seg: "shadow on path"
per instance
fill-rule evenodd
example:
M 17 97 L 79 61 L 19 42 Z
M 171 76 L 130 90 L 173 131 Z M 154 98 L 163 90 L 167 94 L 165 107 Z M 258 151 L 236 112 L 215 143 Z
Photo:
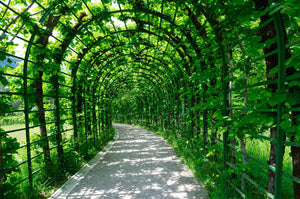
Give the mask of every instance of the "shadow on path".
M 52 199 L 66 198 L 70 199 L 89 198 L 95 199 L 98 198 L 123 198 L 129 199 L 134 198 L 149 199 L 147 198 L 159 199 L 164 198 L 169 199 L 178 198 L 182 199 L 187 198 L 187 199 L 198 198 L 196 199 L 206 198 L 207 194 L 204 188 L 200 183 L 196 181 L 191 171 L 187 169 L 181 163 L 168 143 L 163 139 L 154 133 L 139 127 L 121 124 L 113 124 L 120 137 L 113 142 L 111 148 L 96 162 L 90 167 L 88 171 L 84 172 L 84 175 L 77 174 L 77 182 L 65 189 L 63 188 L 52 195 Z

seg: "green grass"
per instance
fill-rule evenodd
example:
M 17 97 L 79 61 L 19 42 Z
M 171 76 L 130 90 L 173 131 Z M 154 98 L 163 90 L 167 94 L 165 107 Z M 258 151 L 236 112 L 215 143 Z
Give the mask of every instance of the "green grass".
M 10 125 L 19 124 L 23 124 L 24 122 L 24 116 L 22 115 L 16 115 L 14 116 L 9 116 L 1 118 L 0 122 L 0 126 Z
M 17 139 L 20 144 L 25 144 L 26 142 L 26 131 L 24 130 L 20 130 L 15 132 L 9 133 L 9 136 Z M 25 128 L 25 124 L 15 124 L 11 125 L 6 125 L 2 126 L 1 124 L 1 128 L 5 130 L 6 131 L 16 130 L 19 129 L 23 129 Z M 35 127 L 30 129 L 30 135 L 32 136 L 37 135 L 40 133 L 40 129 L 39 127 Z M 73 131 L 68 131 L 63 133 L 63 135 L 67 138 L 69 138 L 73 133 Z M 64 129 L 70 129 L 73 127 L 70 125 L 64 125 Z
M 264 141 L 256 139 L 248 139 L 247 142 L 247 153 L 258 159 L 265 163 L 269 160 L 270 148 L 270 142 L 268 141 Z M 249 167 L 253 169 L 250 170 L 250 174 L 256 178 L 257 182 L 265 188 L 266 188 L 268 181 L 267 175 L 267 171 L 264 166 L 263 166 L 257 162 L 252 160 L 252 162 L 250 159 L 249 163 Z M 291 149 L 291 147 L 285 147 L 285 153 L 283 159 L 283 172 L 292 175 L 292 159 L 290 155 Z M 284 176 L 283 177 L 282 186 L 283 198 L 293 198 L 293 184 L 291 180 Z
M 17 131 L 15 132 L 9 133 L 9 136 L 17 139 L 20 144 L 21 142 L 21 144 L 26 142 L 26 131 L 24 130 L 19 130 L 21 131 Z M 0 127 L 2 128 L 6 131 L 16 130 L 19 129 L 23 129 L 25 128 L 25 124 L 16 124 L 12 125 L 5 125 Z M 34 128 L 30 129 L 31 134 L 39 133 L 39 127 Z
M 247 148 L 246 146 L 247 152 L 248 154 L 252 155 L 258 159 L 264 162 L 267 162 L 268 158 L 269 160 L 270 148 L 270 142 L 268 141 L 263 141 L 255 139 L 251 140 L 250 138 L 247 142 Z M 292 174 L 292 159 L 290 155 L 291 149 L 290 145 L 285 147 L 285 152 L 283 160 L 283 171 L 287 173 Z

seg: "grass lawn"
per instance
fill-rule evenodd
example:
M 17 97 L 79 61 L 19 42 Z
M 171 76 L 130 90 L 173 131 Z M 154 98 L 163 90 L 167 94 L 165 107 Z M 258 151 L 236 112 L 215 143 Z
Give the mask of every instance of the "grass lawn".
M 24 129 L 25 128 L 25 124 L 15 124 L 13 125 L 9 125 L 1 126 L 1 128 L 2 128 L 6 131 L 16 130 L 19 129 L 23 129 L 23 130 L 20 130 L 15 132 L 9 133 L 10 136 L 17 139 L 19 143 L 23 144 L 24 143 L 26 142 L 26 131 Z M 35 133 L 39 133 L 39 127 L 34 128 L 30 129 L 30 133 L 32 134 Z
M 9 133 L 10 136 L 17 139 L 20 144 L 25 144 L 26 142 L 26 131 L 24 129 L 25 128 L 25 124 L 16 124 L 12 125 L 5 125 L 0 127 L 6 131 L 17 130 L 16 132 Z M 34 128 L 32 128 L 30 129 L 30 133 L 31 135 L 35 134 L 39 134 L 40 130 L 40 128 L 38 127 Z M 72 135 L 73 131 L 66 131 L 63 136 L 66 137 L 70 137 Z M 69 129 L 73 127 L 69 125 L 65 125 L 64 128 L 65 129 Z M 24 130 L 18 130 L 19 129 L 23 129 Z

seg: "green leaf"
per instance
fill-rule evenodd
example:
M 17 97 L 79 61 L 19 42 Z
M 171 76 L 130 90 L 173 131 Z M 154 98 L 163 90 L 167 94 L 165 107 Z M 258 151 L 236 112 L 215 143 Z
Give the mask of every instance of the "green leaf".
M 259 81 L 258 77 L 255 76 L 255 77 L 250 78 L 249 80 L 249 84 L 253 85 L 254 84 L 258 83 Z
M 186 6 L 183 2 L 180 6 L 181 9 L 185 9 L 186 7 Z
M 220 114 L 217 110 L 215 113 L 214 111 L 213 118 L 218 118 L 219 115 L 220 117 Z
M 275 73 L 278 73 L 279 69 L 279 68 L 278 64 L 277 66 L 273 68 L 269 71 L 268 76 L 270 77 L 274 76 Z
M 1 52 L 0 55 L 0 61 L 4 61 L 6 59 L 6 55 L 0 51 Z
M 6 113 L 10 110 L 10 106 L 6 103 L 2 101 L 0 101 L 0 116 L 2 113 Z
M 268 103 L 271 107 L 275 107 L 274 106 L 283 102 L 287 99 L 287 94 L 285 93 L 280 92 L 278 93 L 274 93 L 268 102 Z
M 295 135 L 295 133 L 297 130 L 297 126 L 293 126 L 291 127 L 286 130 L 287 136 L 291 137 L 291 136 Z
M 296 91 L 293 92 L 288 94 L 288 98 L 287 101 L 289 104 L 289 105 L 293 106 L 299 104 L 300 104 L 300 93 Z
M 285 130 L 290 127 L 292 122 L 289 120 L 285 120 L 280 123 L 280 127 Z
M 14 45 L 14 43 L 12 42 L 7 42 L 7 45 Z
M 290 82 L 287 84 L 291 87 L 296 86 L 300 87 L 300 80 L 295 80 Z
M 2 33 L 0 36 L 0 40 L 8 39 L 8 38 L 7 34 Z
M 282 119 L 287 119 L 291 116 L 287 113 L 284 113 L 281 118 Z
M 0 77 L 0 84 L 4 86 L 8 85 L 8 83 L 9 83 L 5 77 L 1 76 Z
M 298 142 L 300 141 L 300 133 L 297 133 L 295 136 L 295 141 Z

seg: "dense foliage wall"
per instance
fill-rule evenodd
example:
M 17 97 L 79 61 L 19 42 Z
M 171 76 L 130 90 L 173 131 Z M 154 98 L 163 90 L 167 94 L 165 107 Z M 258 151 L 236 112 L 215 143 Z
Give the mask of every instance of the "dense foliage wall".
M 206 166 L 210 168 L 208 174 L 214 176 L 210 181 L 216 188 L 211 191 L 226 197 L 232 194 L 244 198 L 300 198 L 300 131 L 299 123 L 300 99 L 299 48 L 300 6 L 297 0 L 276 1 L 266 0 L 242 0 L 230 1 L 212 0 L 200 1 L 160 0 L 156 1 L 142 0 L 78 0 L 74 1 L 62 0 L 47 1 L 1 0 L 0 5 L 1 14 L 0 27 L 0 118 L 0 197 L 8 197 L 13 187 L 18 186 L 26 190 L 33 190 L 37 181 L 49 182 L 60 177 L 55 175 L 70 172 L 71 157 L 86 158 L 102 147 L 112 136 L 112 121 L 134 123 L 164 129 L 180 143 L 196 161 L 195 169 L 204 175 Z M 215 190 L 220 186 L 225 188 L 222 193 Z

